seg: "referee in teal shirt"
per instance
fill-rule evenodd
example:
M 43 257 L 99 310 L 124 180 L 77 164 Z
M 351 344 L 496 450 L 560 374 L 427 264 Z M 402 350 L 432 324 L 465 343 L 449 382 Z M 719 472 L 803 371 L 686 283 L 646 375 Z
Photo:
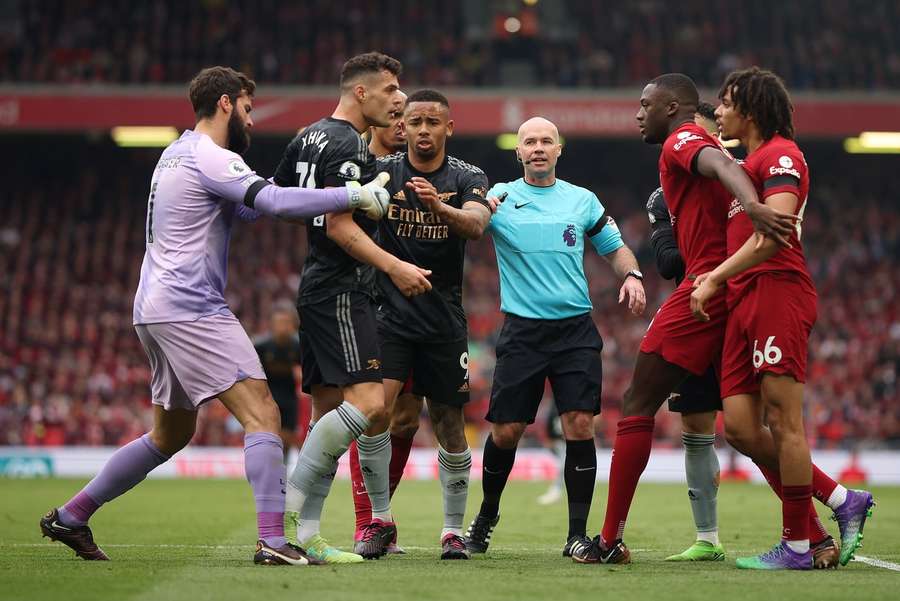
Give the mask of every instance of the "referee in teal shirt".
M 501 310 L 507 315 L 496 346 L 496 361 L 488 419 L 493 427 L 484 447 L 482 481 L 484 500 L 467 533 L 466 542 L 470 552 L 485 552 L 499 517 L 499 501 L 514 462 L 517 445 L 527 425 L 534 422 L 548 377 L 551 385 L 566 441 L 565 480 L 568 499 L 569 531 L 562 555 L 569 556 L 581 546 L 590 544 L 585 530 L 596 477 L 593 418 L 600 410 L 602 340 L 591 317 L 592 306 L 582 263 L 587 239 L 610 264 L 622 284 L 619 297 L 636 316 L 643 312 L 646 300 L 636 259 L 622 240 L 620 232 L 594 193 L 555 177 L 555 167 L 562 150 L 556 125 L 538 116 L 525 122 L 519 129 L 516 153 L 524 168 L 524 177 L 513 182 L 496 184 L 487 195 L 492 198 L 508 194 L 487 228 L 493 237 L 500 273 Z

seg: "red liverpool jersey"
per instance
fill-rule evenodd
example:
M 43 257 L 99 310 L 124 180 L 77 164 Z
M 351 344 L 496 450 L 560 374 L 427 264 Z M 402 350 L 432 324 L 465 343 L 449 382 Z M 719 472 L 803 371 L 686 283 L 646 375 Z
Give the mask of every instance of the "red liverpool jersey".
M 776 134 L 773 138 L 765 142 L 743 162 L 743 166 L 750 177 L 762 202 L 772 195 L 783 192 L 790 192 L 797 195 L 799 201 L 794 212 L 802 218 L 806 205 L 809 188 L 808 168 L 803 154 L 795 142 Z M 729 280 L 728 285 L 729 305 L 733 306 L 741 297 L 754 277 L 761 273 L 777 272 L 795 274 L 798 282 L 814 288 L 806 263 L 801 244 L 802 223 L 798 223 L 789 240 L 793 248 L 782 248 L 771 258 Z M 728 214 L 727 239 L 727 251 L 729 256 L 735 253 L 754 232 L 752 223 L 737 199 L 732 199 Z
M 728 154 L 715 139 L 699 126 L 692 122 L 687 122 L 670 134 L 664 143 L 659 162 L 660 179 L 665 199 L 669 209 L 678 247 L 684 258 L 687 276 L 695 276 L 712 270 L 726 258 L 726 219 L 731 195 L 718 180 L 705 177 L 696 172 L 696 161 L 700 151 L 707 146 Z

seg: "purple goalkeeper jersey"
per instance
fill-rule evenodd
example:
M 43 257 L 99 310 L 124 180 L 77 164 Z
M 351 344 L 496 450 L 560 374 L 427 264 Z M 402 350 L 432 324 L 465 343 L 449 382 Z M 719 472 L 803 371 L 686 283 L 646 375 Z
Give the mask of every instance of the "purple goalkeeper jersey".
M 231 315 L 224 296 L 230 235 L 234 217 L 251 221 L 262 213 L 291 217 L 304 217 L 347 208 L 347 192 L 341 189 L 324 191 L 299 189 L 287 190 L 272 186 L 248 167 L 239 155 L 219 146 L 207 135 L 187 129 L 181 137 L 165 149 L 153 173 L 148 203 L 145 252 L 133 312 L 133 324 L 193 321 L 205 316 L 217 314 Z

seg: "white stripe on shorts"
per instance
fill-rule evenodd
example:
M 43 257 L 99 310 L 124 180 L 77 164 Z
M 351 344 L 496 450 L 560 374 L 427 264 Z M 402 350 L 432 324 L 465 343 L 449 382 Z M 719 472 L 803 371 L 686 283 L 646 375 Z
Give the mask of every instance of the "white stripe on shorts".
M 342 345 L 342 349 L 344 353 L 347 372 L 350 373 L 360 370 L 359 358 L 352 322 L 350 318 L 350 297 L 349 293 L 345 293 L 338 296 L 336 302 L 336 317 Z
M 351 316 L 351 301 L 350 294 L 346 292 L 346 301 L 345 305 L 346 321 L 350 339 L 352 351 L 357 371 L 362 369 L 358 350 L 358 346 L 355 334 L 355 330 Z

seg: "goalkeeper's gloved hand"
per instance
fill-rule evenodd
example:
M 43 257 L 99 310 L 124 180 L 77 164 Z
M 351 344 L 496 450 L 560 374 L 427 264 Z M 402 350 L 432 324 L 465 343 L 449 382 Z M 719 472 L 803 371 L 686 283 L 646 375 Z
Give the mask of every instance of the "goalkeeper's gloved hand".
M 388 209 L 390 199 L 390 195 L 384 187 L 391 177 L 387 172 L 380 172 L 372 181 L 363 186 L 355 181 L 347 182 L 346 186 L 349 197 L 349 207 L 353 209 L 359 209 L 365 212 L 369 218 L 377 221 L 384 217 Z

